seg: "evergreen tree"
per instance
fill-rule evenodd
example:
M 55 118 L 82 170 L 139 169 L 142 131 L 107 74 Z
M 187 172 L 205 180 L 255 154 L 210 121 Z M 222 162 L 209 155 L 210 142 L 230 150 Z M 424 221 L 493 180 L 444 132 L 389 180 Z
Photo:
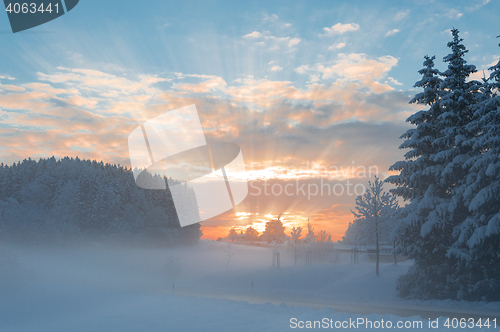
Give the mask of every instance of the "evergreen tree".
M 481 131 L 470 127 L 478 103 L 482 97 L 480 82 L 468 80 L 469 76 L 476 71 L 474 66 L 468 65 L 464 57 L 468 51 L 462 43 L 458 30 L 452 29 L 453 40 L 447 44 L 452 52 L 442 60 L 449 65 L 447 70 L 441 73 L 432 69 L 431 58 L 426 57 L 424 64 L 425 68 L 419 72 L 424 76 L 415 86 L 423 88 L 424 92 L 416 95 L 412 101 L 427 106 L 428 110 L 420 111 L 407 120 L 418 127 L 401 136 L 407 140 L 399 147 L 412 149 L 405 155 L 405 160 L 392 165 L 391 170 L 399 170 L 400 174 L 386 179 L 398 187 L 392 192 L 410 201 L 400 213 L 402 220 L 393 233 L 398 245 L 398 250 L 415 260 L 415 264 L 406 275 L 399 279 L 398 288 L 402 296 L 430 298 L 459 298 L 460 282 L 457 267 L 459 260 L 453 253 L 457 253 L 456 242 L 459 236 L 458 231 L 471 217 L 464 195 L 464 185 L 470 177 L 468 162 L 476 153 L 469 141 L 481 134 Z
M 282 222 L 279 217 L 277 218 L 267 222 L 265 226 L 265 229 L 262 235 L 262 238 L 266 241 L 270 243 L 273 242 L 279 243 L 283 243 L 284 241 L 287 237 L 285 233 L 285 229 Z
M 229 232 L 228 237 L 227 237 L 229 241 L 235 241 L 237 238 L 237 233 L 235 229 L 233 228 L 231 228 Z
M 463 168 L 468 171 L 467 179 L 457 189 L 456 194 L 464 203 L 470 215 L 455 229 L 456 240 L 449 252 L 449 256 L 458 259 L 458 268 L 456 281 L 459 286 L 458 297 L 473 300 L 500 300 L 500 258 L 498 254 L 500 250 L 499 234 L 500 230 L 500 208 L 499 204 L 500 190 L 500 109 L 500 60 L 496 65 L 489 68 L 491 74 L 488 79 L 483 79 L 473 118 L 467 126 L 468 138 L 465 143 L 471 150 L 471 156 L 464 164 Z
M 250 241 L 254 241 L 258 240 L 258 238 L 259 234 L 257 230 L 256 230 L 251 226 L 247 228 L 246 228 L 245 232 L 245 236 L 246 240 Z

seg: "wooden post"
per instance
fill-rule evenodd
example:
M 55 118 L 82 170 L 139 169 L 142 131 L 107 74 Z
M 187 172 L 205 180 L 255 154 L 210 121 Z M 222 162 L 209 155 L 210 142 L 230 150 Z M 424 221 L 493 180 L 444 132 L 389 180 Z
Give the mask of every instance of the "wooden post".
M 393 242 L 393 248 L 394 260 L 394 264 L 397 265 L 397 257 L 395 247 L 395 242 Z

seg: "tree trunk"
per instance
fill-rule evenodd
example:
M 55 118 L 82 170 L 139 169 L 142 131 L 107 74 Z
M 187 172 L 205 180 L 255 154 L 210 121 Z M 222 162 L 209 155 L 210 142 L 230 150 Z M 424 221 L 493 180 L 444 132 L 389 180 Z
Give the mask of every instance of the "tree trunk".
M 379 243 L 378 224 L 378 207 L 377 205 L 379 197 L 378 196 L 378 192 L 377 195 L 375 203 L 375 223 L 376 243 L 376 276 L 379 276 Z
M 378 222 L 376 222 L 376 275 L 379 276 L 379 244 L 378 227 Z
M 294 265 L 297 265 L 297 257 L 296 248 L 297 244 L 295 244 L 294 247 Z

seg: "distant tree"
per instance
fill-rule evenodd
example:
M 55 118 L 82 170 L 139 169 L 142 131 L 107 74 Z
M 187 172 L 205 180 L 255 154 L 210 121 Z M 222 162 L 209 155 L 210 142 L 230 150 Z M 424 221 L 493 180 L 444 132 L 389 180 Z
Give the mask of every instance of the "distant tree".
M 331 237 L 331 235 L 324 230 L 321 230 L 316 236 L 316 242 L 332 242 Z
M 383 182 L 376 177 L 374 183 L 370 182 L 365 194 L 357 196 L 356 201 L 355 211 L 350 210 L 356 218 L 363 220 L 368 224 L 374 226 L 374 231 L 376 247 L 376 275 L 379 276 L 379 237 L 382 223 L 386 222 L 394 217 L 398 207 L 398 204 L 395 196 L 383 191 Z
M 228 237 L 227 237 L 229 241 L 235 241 L 237 238 L 237 233 L 235 229 L 233 227 L 229 232 Z
M 308 222 L 307 226 L 308 232 L 305 238 L 305 241 L 309 243 L 312 242 L 314 242 L 316 239 L 314 231 L 314 229 L 308 218 Z
M 302 227 L 296 227 L 298 228 L 293 227 L 291 233 L 290 241 L 290 245 L 292 246 L 294 253 L 294 263 L 296 266 L 297 262 L 297 248 L 301 235 L 302 231 Z
M 350 222 L 349 221 L 348 227 L 345 232 L 344 236 L 342 237 L 342 241 L 348 243 L 353 244 L 356 246 L 359 244 L 364 243 L 364 234 L 363 232 L 364 224 L 362 219 L 355 219 L 354 221 Z M 373 240 L 374 237 L 369 238 Z
M 245 230 L 245 236 L 246 240 L 251 241 L 257 241 L 258 239 L 259 234 L 257 230 L 256 230 L 251 226 Z
M 326 254 L 329 250 L 333 248 L 333 244 L 331 239 L 331 235 L 324 230 L 320 230 L 315 237 L 315 242 L 314 242 L 318 256 L 322 259 L 324 259 Z
M 231 258 L 235 255 L 235 253 L 232 244 L 228 243 L 224 249 L 223 250 L 226 256 L 227 261 L 226 262 L 226 267 L 227 271 L 228 271 Z
M 285 233 L 285 229 L 281 220 L 280 219 L 281 214 L 278 218 L 267 222 L 265 226 L 265 229 L 262 235 L 262 238 L 269 243 L 274 242 L 279 243 L 283 243 L 284 241 L 287 237 Z

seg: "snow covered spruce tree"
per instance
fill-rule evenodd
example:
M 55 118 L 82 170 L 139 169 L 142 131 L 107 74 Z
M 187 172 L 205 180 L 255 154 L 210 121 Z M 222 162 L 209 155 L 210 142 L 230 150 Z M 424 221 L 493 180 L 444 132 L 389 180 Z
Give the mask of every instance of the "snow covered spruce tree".
M 364 234 L 373 234 L 376 247 L 376 275 L 379 276 L 379 237 L 384 223 L 390 223 L 394 217 L 398 208 L 398 204 L 395 196 L 383 191 L 383 182 L 377 177 L 375 177 L 375 182 L 369 182 L 369 186 L 363 195 L 359 195 L 356 199 L 355 211 L 350 210 L 358 220 L 366 225 L 365 229 L 372 228 L 372 232 L 367 232 Z
M 406 141 L 399 147 L 411 149 L 405 155 L 405 160 L 395 163 L 390 169 L 400 171 L 399 175 L 389 177 L 387 181 L 396 185 L 394 193 L 410 201 L 401 212 L 402 220 L 393 234 L 397 241 L 399 250 L 415 260 L 415 264 L 406 275 L 398 279 L 398 289 L 402 297 L 437 298 L 463 298 L 465 289 L 471 284 L 470 276 L 472 272 L 465 261 L 472 259 L 464 245 L 464 226 L 476 223 L 476 217 L 471 210 L 470 198 L 467 198 L 467 183 L 475 182 L 476 174 L 471 171 L 474 159 L 483 153 L 479 147 L 473 145 L 484 135 L 484 131 L 472 123 L 483 117 L 477 111 L 485 98 L 490 99 L 484 93 L 487 89 L 477 81 L 469 80 L 469 76 L 476 71 L 474 66 L 468 65 L 464 57 L 468 51 L 462 43 L 458 30 L 452 29 L 453 40 L 447 44 L 452 52 L 443 59 L 448 65 L 447 70 L 441 73 L 433 68 L 433 58 L 425 57 L 424 68 L 420 72 L 424 77 L 414 85 L 424 89 L 410 102 L 424 105 L 428 108 L 409 117 L 407 121 L 417 126 L 401 136 Z
M 500 169 L 500 60 L 496 65 L 490 68 L 491 74 L 488 79 L 484 79 L 472 119 L 467 126 L 468 138 L 464 143 L 471 149 L 471 156 L 464 164 L 464 169 L 469 170 L 464 182 L 457 189 L 456 196 L 460 198 L 468 209 L 469 215 L 455 230 L 456 240 L 449 251 L 449 256 L 458 258 L 456 282 L 459 286 L 458 297 L 471 300 L 500 300 Z

